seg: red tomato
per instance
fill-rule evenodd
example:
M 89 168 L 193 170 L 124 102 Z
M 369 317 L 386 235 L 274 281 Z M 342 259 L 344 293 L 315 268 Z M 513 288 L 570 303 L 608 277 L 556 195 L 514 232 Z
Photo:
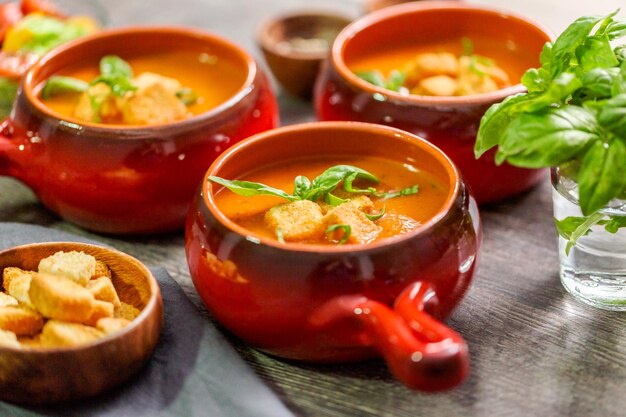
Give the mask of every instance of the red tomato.
M 18 21 L 23 17 L 20 7 L 17 3 L 6 3 L 0 5 L 0 43 L 1 43 L 9 27 Z
M 47 15 L 59 17 L 63 17 L 58 9 L 52 2 L 45 0 L 21 0 L 21 12 L 25 15 L 35 12 L 40 12 Z

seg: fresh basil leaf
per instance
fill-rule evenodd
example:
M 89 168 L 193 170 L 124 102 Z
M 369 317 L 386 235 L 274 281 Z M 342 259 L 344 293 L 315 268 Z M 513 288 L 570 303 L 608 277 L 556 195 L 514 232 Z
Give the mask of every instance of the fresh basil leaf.
M 506 131 L 510 123 L 523 112 L 525 104 L 529 102 L 532 97 L 527 94 L 517 94 L 506 98 L 501 103 L 497 103 L 491 106 L 483 116 L 481 120 L 475 144 L 475 155 L 477 159 L 483 154 L 500 143 L 502 133 Z
M 619 68 L 596 68 L 585 73 L 582 78 L 582 91 L 586 97 L 597 99 L 610 97 L 612 94 L 612 89 L 616 79 L 619 75 Z
M 376 193 L 375 196 L 378 197 L 385 199 L 389 199 L 398 197 L 403 196 L 413 195 L 418 193 L 419 189 L 419 184 L 418 186 L 417 184 L 409 187 L 407 187 L 398 191 L 383 193 Z
M 378 214 L 372 214 L 364 213 L 366 217 L 367 218 L 371 221 L 376 221 L 382 218 L 386 213 L 386 206 L 383 206 L 383 207 Z
M 351 234 L 351 227 L 350 225 L 340 224 L 334 224 L 332 225 L 331 225 L 326 229 L 325 234 L 333 233 L 337 230 L 341 229 L 343 232 L 342 238 L 339 242 L 340 245 L 345 244 L 348 240 Z
M 137 90 L 137 86 L 133 85 L 131 79 L 123 76 L 118 76 L 100 75 L 90 82 L 90 85 L 96 85 L 100 83 L 106 84 L 111 88 L 111 92 L 116 96 L 121 97 L 125 95 L 126 93 Z
M 550 72 L 552 63 L 552 59 L 553 43 L 551 42 L 546 42 L 544 45 L 540 54 L 540 62 L 541 68 L 549 72 Z
M 385 88 L 394 91 L 398 91 L 402 87 L 404 83 L 406 78 L 406 74 L 400 71 L 396 70 L 392 70 L 389 75 L 389 76 L 385 82 Z
M 328 169 L 325 171 L 312 181 L 310 189 L 306 194 L 305 199 L 315 201 L 325 194 L 334 190 L 339 184 L 342 181 L 351 174 L 355 174 L 355 179 L 358 178 L 377 183 L 379 182 L 378 178 L 372 174 L 360 168 L 348 165 L 338 165 Z
M 531 68 L 526 71 L 522 77 L 521 82 L 525 86 L 529 93 L 543 92 L 549 84 L 550 80 L 550 75 L 547 71 L 542 68 Z
M 626 61 L 623 61 L 620 66 L 619 73 L 614 82 L 612 89 L 612 95 L 615 96 L 622 94 L 626 94 Z
M 606 34 L 611 41 L 618 39 L 622 37 L 626 36 L 626 21 L 622 20 L 614 21 L 609 24 L 606 29 Z
M 260 183 L 245 181 L 233 180 L 233 181 L 224 179 L 216 176 L 210 176 L 208 179 L 227 188 L 231 191 L 239 195 L 245 196 L 268 195 L 276 196 L 282 198 L 291 202 L 301 200 L 298 197 L 290 195 L 283 191 Z
M 609 220 L 606 221 L 605 226 L 605 230 L 610 233 L 617 233 L 620 228 L 625 228 L 626 226 L 626 216 L 611 216 L 610 215 Z
M 329 192 L 325 194 L 324 199 L 325 202 L 333 207 L 339 206 L 339 205 L 347 202 L 350 200 L 340 198 L 336 196 Z
M 197 102 L 199 98 L 198 94 L 192 89 L 187 87 L 185 87 L 180 90 L 176 92 L 176 97 L 179 99 L 187 106 L 191 105 Z
M 576 51 L 576 55 L 579 61 L 579 65 L 583 71 L 589 71 L 596 68 L 608 68 L 615 67 L 619 63 L 612 49 L 608 36 L 604 35 L 595 35 L 587 38 L 584 44 L 578 47 Z
M 380 71 L 375 70 L 371 71 L 366 71 L 356 72 L 355 75 L 360 78 L 378 87 L 385 88 L 386 84 L 383 74 Z
M 129 63 L 124 60 L 118 56 L 112 55 L 108 55 L 101 58 L 99 66 L 101 76 L 119 77 L 122 78 L 127 78 L 129 79 L 133 77 L 133 71 Z
M 46 82 L 42 90 L 41 95 L 43 99 L 48 99 L 55 95 L 71 93 L 81 93 L 87 91 L 89 87 L 89 83 L 76 78 L 63 76 L 51 76 Z
M 500 146 L 496 156 L 496 161 L 499 165 L 506 160 L 518 166 L 530 168 L 539 168 L 549 166 L 555 166 L 567 161 L 579 153 L 592 142 L 600 139 L 595 115 L 591 110 L 573 106 L 565 106 L 560 108 L 550 108 L 534 113 L 524 113 L 514 120 L 502 134 Z
M 5 118 L 9 115 L 12 109 L 15 98 L 17 94 L 18 84 L 12 80 L 4 77 L 0 77 L 0 121 Z
M 621 194 L 626 184 L 626 176 L 624 172 L 626 165 L 626 145 L 620 139 L 615 139 L 607 144 L 601 141 L 595 142 L 586 153 L 582 161 L 578 177 L 579 193 L 579 203 L 583 214 L 588 215 L 602 208 L 611 200 Z
M 294 181 L 294 195 L 303 199 L 306 194 L 306 192 L 310 189 L 311 183 L 309 179 L 305 176 L 297 176 Z
M 552 57 L 550 70 L 553 78 L 569 66 L 571 60 L 579 46 L 583 45 L 585 41 L 596 24 L 605 19 L 604 17 L 596 16 L 585 16 L 578 19 L 568 26 L 562 34 L 557 38 L 552 47 L 551 55 Z
M 558 234 L 568 241 L 565 250 L 566 255 L 569 255 L 570 250 L 576 243 L 579 238 L 588 235 L 591 231 L 592 227 L 597 224 L 603 224 L 604 215 L 600 213 L 593 213 L 592 215 L 584 217 L 577 217 L 571 216 L 561 220 L 554 219 Z
M 520 106 L 522 111 L 529 112 L 534 112 L 555 105 L 562 104 L 577 90 L 582 86 L 582 81 L 574 74 L 566 72 L 557 75 L 547 87 L 547 89 L 542 93 L 534 96 L 526 103 L 522 106 Z
M 604 101 L 598 112 L 598 121 L 600 125 L 608 130 L 616 136 L 626 139 L 626 94 L 621 94 Z
M 626 60 L 626 45 L 620 45 L 614 49 L 614 53 L 619 62 L 623 65 Z

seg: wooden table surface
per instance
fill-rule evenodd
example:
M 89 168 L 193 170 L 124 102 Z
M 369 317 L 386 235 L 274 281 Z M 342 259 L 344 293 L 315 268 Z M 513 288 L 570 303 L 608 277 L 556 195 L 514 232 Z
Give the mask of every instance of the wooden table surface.
M 525 195 L 505 203 L 483 208 L 484 240 L 478 273 L 468 294 L 448 322 L 466 338 L 471 352 L 471 376 L 461 387 L 443 394 L 430 395 L 411 392 L 393 379 L 381 361 L 337 366 L 321 366 L 284 362 L 259 353 L 233 340 L 240 353 L 296 415 L 315 416 L 615 416 L 626 414 L 626 314 L 598 310 L 579 304 L 561 288 L 558 276 L 555 232 L 552 221 L 550 188 L 546 177 L 544 183 Z M 254 44 L 254 35 L 259 22 L 279 12 L 312 8 L 313 2 L 302 0 L 154 0 L 147 2 L 120 0 L 101 0 L 109 11 L 113 27 L 134 23 L 187 25 L 204 28 L 234 40 L 256 55 L 260 55 Z M 115 237 L 94 235 L 63 221 L 45 209 L 25 186 L 9 178 L 0 178 L 0 221 L 22 222 L 44 225 L 99 239 L 154 266 L 164 266 L 194 301 L 198 300 L 190 280 L 184 254 L 182 232 L 152 237 Z M 573 19 L 583 14 L 606 13 L 619 7 L 621 0 L 514 0 L 508 1 L 484 0 L 479 2 L 508 8 L 532 16 L 558 33 Z M 313 120 L 311 104 L 279 94 L 283 124 Z M 338 11 L 353 17 L 360 15 L 360 0 L 317 0 L 313 7 Z

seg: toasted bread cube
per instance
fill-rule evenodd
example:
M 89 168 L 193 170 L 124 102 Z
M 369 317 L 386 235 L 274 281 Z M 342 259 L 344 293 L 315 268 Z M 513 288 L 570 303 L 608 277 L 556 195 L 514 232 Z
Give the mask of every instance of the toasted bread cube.
M 95 279 L 93 279 L 87 283 L 86 289 L 93 295 L 96 300 L 105 301 L 111 303 L 115 307 L 119 307 L 120 301 L 117 293 L 110 278 L 104 277 L 105 276 Z
M 182 85 L 177 80 L 152 73 L 142 73 L 132 81 L 139 88 L 124 98 L 123 102 L 119 103 L 125 123 L 134 125 L 153 124 L 160 124 L 167 123 L 185 118 L 187 114 L 187 109 L 183 102 L 176 96 L 176 92 L 182 89 Z
M 43 345 L 51 347 L 74 346 L 90 343 L 104 336 L 102 332 L 94 328 L 80 324 L 53 320 L 49 320 L 44 326 L 40 338 Z
M 63 276 L 83 286 L 87 284 L 96 271 L 96 261 L 94 257 L 85 253 L 76 251 L 66 252 L 61 251 L 41 260 L 38 267 L 40 273 Z
M 25 271 L 18 268 L 9 267 L 4 269 L 3 277 L 4 285 L 8 294 L 18 300 L 18 302 L 32 308 L 32 304 L 29 295 L 29 289 L 33 273 L 30 271 Z
M 99 319 L 113 317 L 114 313 L 114 307 L 112 303 L 104 301 L 95 300 L 93 303 L 92 313 L 89 319 L 83 323 L 90 326 L 96 326 Z
M 457 76 L 459 69 L 459 61 L 453 53 L 427 53 L 419 54 L 408 66 L 405 72 L 406 74 L 405 84 L 411 88 L 415 86 L 421 79 L 438 75 L 445 75 L 453 77 Z
M 318 238 L 322 236 L 325 230 L 322 209 L 318 204 L 308 200 L 300 200 L 275 206 L 266 212 L 264 219 L 267 225 L 274 230 L 280 230 L 285 241 L 299 241 Z
M 0 347 L 8 347 L 19 348 L 20 346 L 20 342 L 19 342 L 15 333 L 10 331 L 4 330 L 0 330 Z
M 96 328 L 106 334 L 110 334 L 115 333 L 121 330 L 127 326 L 132 322 L 128 320 L 123 318 L 102 318 L 97 321 Z
M 110 270 L 107 265 L 103 262 L 98 260 L 96 260 L 96 267 L 94 275 L 91 278 L 92 280 L 104 277 L 111 279 L 112 279 L 112 274 Z
M 425 78 L 419 81 L 417 87 L 410 91 L 416 94 L 434 96 L 452 96 L 456 93 L 458 85 L 455 79 L 446 75 L 439 75 Z
M 0 292 L 0 306 L 17 306 L 19 301 L 15 298 L 9 295 L 2 292 Z
M 74 110 L 74 116 L 79 119 L 94 122 L 98 121 L 107 122 L 111 122 L 116 121 L 121 118 L 121 113 L 117 103 L 116 97 L 111 92 L 111 88 L 102 82 L 90 87 L 88 91 L 82 93 Z M 92 97 L 101 102 L 97 114 L 92 105 Z
M 359 206 L 359 202 L 350 202 L 341 204 L 326 214 L 325 221 L 328 226 L 336 224 L 347 225 L 351 228 L 347 242 L 352 243 L 366 243 L 371 241 L 379 235 L 382 229 L 372 221 L 368 219 Z
M 120 306 L 114 310 L 114 318 L 122 318 L 131 321 L 135 319 L 140 313 L 140 310 L 129 304 L 121 302 Z
M 92 294 L 85 288 L 68 278 L 62 276 L 43 274 L 33 274 L 29 294 L 33 307 L 45 317 L 64 321 L 68 321 L 81 323 L 86 321 L 91 317 L 94 306 L 95 300 Z
M 41 315 L 27 307 L 17 306 L 4 306 L 0 308 L 0 329 L 10 331 L 19 336 L 31 336 L 40 332 L 43 325 L 43 319 Z

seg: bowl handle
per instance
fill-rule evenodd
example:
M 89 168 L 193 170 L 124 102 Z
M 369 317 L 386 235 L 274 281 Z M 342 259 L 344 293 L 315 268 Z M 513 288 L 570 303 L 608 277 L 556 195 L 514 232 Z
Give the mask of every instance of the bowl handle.
M 396 300 L 393 310 L 384 304 L 360 295 L 352 295 L 336 297 L 323 305 L 311 317 L 311 325 L 318 327 L 324 327 L 348 318 L 354 319 L 362 323 L 364 334 L 363 343 L 373 345 L 385 360 L 392 373 L 401 381 L 410 388 L 423 391 L 439 391 L 451 388 L 462 382 L 469 374 L 469 356 L 466 343 L 460 335 L 429 315 L 424 310 L 425 306 L 434 300 L 435 293 L 430 285 L 424 282 L 415 282 L 405 289 Z

